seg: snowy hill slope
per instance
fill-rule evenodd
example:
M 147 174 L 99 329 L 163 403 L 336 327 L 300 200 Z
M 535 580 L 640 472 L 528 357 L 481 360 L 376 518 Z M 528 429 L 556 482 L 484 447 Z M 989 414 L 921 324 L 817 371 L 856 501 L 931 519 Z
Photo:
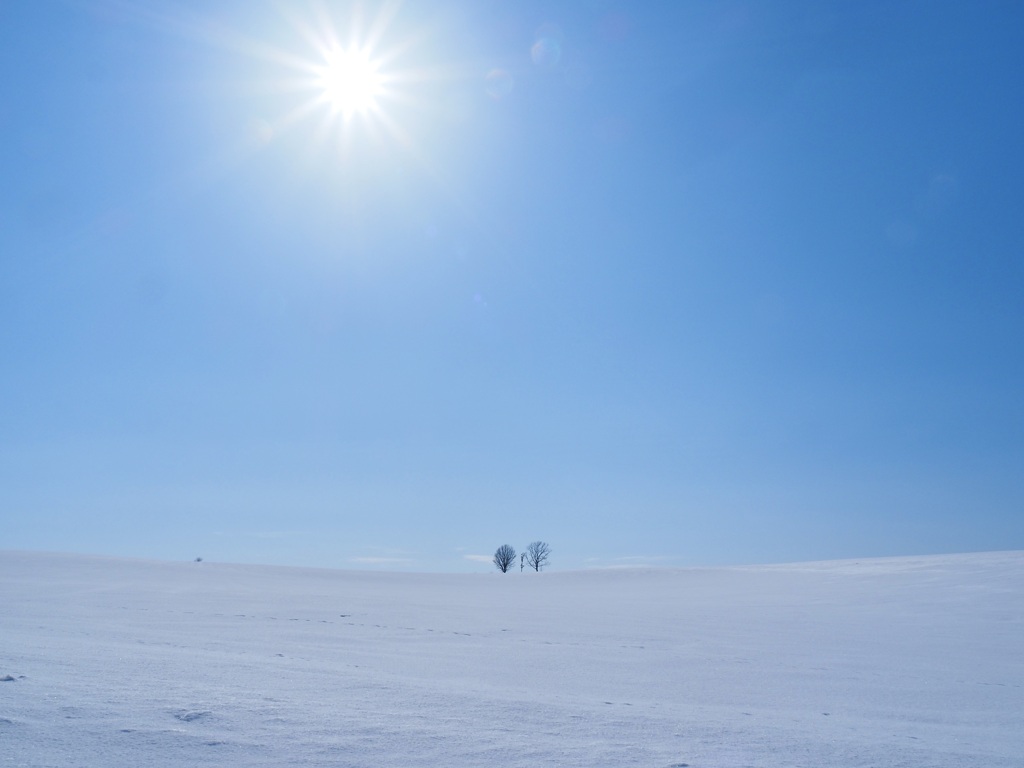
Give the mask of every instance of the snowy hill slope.
M 370 573 L 194 563 L 163 563 L 27 553 L 0 553 L 0 766 L 147 766 L 637 766 L 912 766 L 1020 768 L 1024 751 L 1024 553 L 1012 552 L 733 568 L 458 575 Z

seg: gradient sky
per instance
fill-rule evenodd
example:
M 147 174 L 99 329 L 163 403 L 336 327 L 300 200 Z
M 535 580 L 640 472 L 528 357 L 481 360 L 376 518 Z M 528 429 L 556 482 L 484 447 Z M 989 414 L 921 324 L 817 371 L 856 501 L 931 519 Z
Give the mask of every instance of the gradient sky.
M 553 567 L 739 563 L 1024 548 L 1024 4 L 1017 2 L 573 2 L 446 0 L 384 4 L 232 1 L 7 0 L 0 16 L 0 548 L 408 570 L 483 570 L 497 545 L 549 541 Z M 367 46 L 386 88 L 372 113 L 344 115 L 325 103 L 314 73 L 330 43 Z

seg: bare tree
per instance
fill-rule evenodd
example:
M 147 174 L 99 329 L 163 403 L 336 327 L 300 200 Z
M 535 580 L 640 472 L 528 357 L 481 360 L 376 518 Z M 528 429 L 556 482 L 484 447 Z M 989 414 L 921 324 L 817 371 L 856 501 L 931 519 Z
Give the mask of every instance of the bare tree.
M 526 563 L 536 571 L 540 571 L 544 565 L 548 564 L 551 550 L 549 545 L 542 541 L 533 541 L 526 549 Z
M 513 564 L 516 557 L 516 553 L 514 548 L 508 544 L 504 544 L 497 549 L 493 558 L 493 563 L 502 573 L 506 573 Z

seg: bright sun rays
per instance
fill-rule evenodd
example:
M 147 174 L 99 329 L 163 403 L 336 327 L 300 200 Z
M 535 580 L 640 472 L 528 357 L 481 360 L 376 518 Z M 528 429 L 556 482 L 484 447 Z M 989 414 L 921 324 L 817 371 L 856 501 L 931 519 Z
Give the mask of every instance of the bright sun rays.
M 403 5 L 397 0 L 356 0 L 342 4 L 310 0 L 297 3 L 274 3 L 265 15 L 254 15 L 245 29 L 219 24 L 199 14 L 144 12 L 147 21 L 249 58 L 254 66 L 238 78 L 252 98 L 247 108 L 245 141 L 226 150 L 224 162 L 274 144 L 294 146 L 305 166 L 330 167 L 334 161 L 366 167 L 372 157 L 405 157 L 434 176 L 436 169 L 420 141 L 419 129 L 440 113 L 435 98 L 444 85 L 464 78 L 460 69 L 438 59 L 434 26 L 417 13 L 402 14 Z
M 383 78 L 379 70 L 379 65 L 371 57 L 369 51 L 355 49 L 349 50 L 335 49 L 327 52 L 326 61 L 319 74 L 317 84 L 321 90 L 321 98 L 335 111 L 347 117 L 354 115 L 365 115 L 379 107 L 378 100 L 383 93 Z
M 355 158 L 361 149 L 373 146 L 414 150 L 407 119 L 399 119 L 420 106 L 411 86 L 431 78 L 422 67 L 410 66 L 408 56 L 422 38 L 422 30 L 408 30 L 400 35 L 396 21 L 400 6 L 395 1 L 372 5 L 373 13 L 360 3 L 348 5 L 344 14 L 322 2 L 312 2 L 305 6 L 283 5 L 277 7 L 286 27 L 298 35 L 281 48 L 281 37 L 274 43 L 260 43 L 250 40 L 243 47 L 266 63 L 281 67 L 281 73 L 271 86 L 292 103 L 286 111 L 266 118 L 268 136 L 277 137 L 296 129 L 307 133 L 306 143 L 311 152 L 332 151 L 343 160 Z
M 361 4 L 352 5 L 344 16 L 335 15 L 324 3 L 313 3 L 305 15 L 283 11 L 289 24 L 303 39 L 306 51 L 290 57 L 290 66 L 296 70 L 295 92 L 306 96 L 280 121 L 284 125 L 312 121 L 316 132 L 315 146 L 332 146 L 344 157 L 350 157 L 359 144 L 411 146 L 409 134 L 395 118 L 402 104 L 410 101 L 407 85 L 423 76 L 422 72 L 402 66 L 402 61 L 412 42 L 412 37 L 395 41 L 395 23 L 399 8 L 397 3 L 386 2 L 377 6 L 374 13 L 367 13 Z

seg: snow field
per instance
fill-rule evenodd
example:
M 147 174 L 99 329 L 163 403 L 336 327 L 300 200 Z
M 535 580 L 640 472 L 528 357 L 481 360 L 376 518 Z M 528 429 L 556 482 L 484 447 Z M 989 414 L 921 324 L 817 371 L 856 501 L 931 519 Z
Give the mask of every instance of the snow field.
M 201 563 L 165 563 L 29 553 L 0 553 L 0 766 L 127 768 L 173 766 L 645 766 L 908 766 L 1020 768 L 1024 747 L 1024 553 L 1011 552 L 732 568 L 450 575 L 311 570 Z

